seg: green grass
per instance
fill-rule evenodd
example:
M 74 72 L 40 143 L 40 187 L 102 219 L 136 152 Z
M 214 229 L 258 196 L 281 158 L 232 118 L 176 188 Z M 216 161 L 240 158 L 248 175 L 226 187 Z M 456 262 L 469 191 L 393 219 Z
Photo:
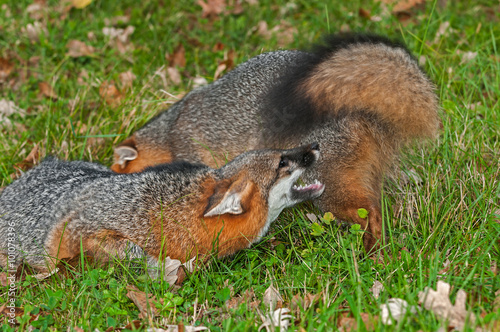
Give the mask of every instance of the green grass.
M 353 318 L 359 326 L 352 330 L 435 331 L 447 324 L 427 310 L 407 315 L 399 324 L 384 326 L 380 319 L 380 305 L 395 297 L 404 299 L 411 305 L 418 305 L 418 292 L 442 279 L 452 285 L 452 302 L 460 288 L 468 293 L 468 306 L 478 317 L 479 324 L 485 328 L 500 320 L 500 308 L 494 304 L 500 284 L 496 268 L 500 252 L 500 164 L 500 31 L 498 1 L 429 1 L 419 10 L 412 10 L 409 20 L 402 22 L 377 1 L 259 1 L 256 6 L 243 2 L 243 13 L 220 15 L 214 19 L 201 17 L 201 7 L 192 2 L 172 1 L 94 1 L 89 7 L 65 11 L 59 1 L 47 1 L 46 10 L 35 21 L 25 9 L 32 2 L 4 0 L 5 5 L 0 12 L 0 56 L 15 66 L 0 88 L 0 98 L 12 101 L 28 114 L 8 116 L 14 126 L 0 130 L 0 182 L 3 187 L 11 182 L 15 164 L 22 162 L 37 143 L 43 148 L 42 156 L 50 154 L 61 158 L 93 160 L 111 165 L 113 147 L 173 101 L 162 89 L 175 96 L 191 90 L 194 77 L 203 77 L 210 82 L 225 53 L 233 49 L 236 65 L 262 52 L 282 48 L 306 48 L 323 34 L 340 30 L 369 31 L 403 39 L 419 60 L 425 58 L 424 67 L 437 84 L 442 106 L 443 128 L 437 143 L 408 151 L 401 166 L 404 173 L 413 170 L 423 181 L 387 181 L 383 200 L 386 232 L 389 240 L 379 261 L 363 256 L 359 230 L 335 223 L 322 224 L 323 232 L 316 232 L 305 214 L 314 210 L 308 205 L 285 211 L 264 241 L 229 258 L 211 261 L 210 266 L 189 276 L 180 289 L 169 291 L 167 285 L 146 278 L 143 270 L 117 264 L 102 267 L 86 263 L 65 274 L 56 274 L 41 282 L 31 277 L 17 283 L 16 306 L 26 310 L 18 330 L 27 330 L 30 325 L 42 330 L 65 330 L 80 327 L 86 331 L 103 330 L 110 326 L 124 327 L 128 322 L 138 319 L 139 309 L 126 297 L 127 285 L 132 284 L 164 301 L 158 317 L 152 321 L 142 320 L 147 327 L 181 323 L 207 326 L 213 331 L 256 330 L 261 323 L 259 313 L 267 311 L 262 303 L 257 309 L 244 303 L 235 307 L 228 305 L 233 296 L 244 295 L 252 288 L 256 296 L 248 301 L 261 300 L 265 291 L 272 283 L 284 298 L 283 306 L 291 308 L 294 297 L 312 294 L 318 297 L 311 307 L 293 310 L 294 320 L 291 330 L 334 331 L 345 315 Z M 130 18 L 129 23 L 117 23 L 115 27 L 135 26 L 129 50 L 122 54 L 102 31 L 108 19 L 123 15 Z M 120 89 L 119 74 L 131 70 L 137 77 L 118 105 L 108 106 L 98 92 L 102 82 L 113 80 Z M 169 64 L 164 55 L 173 53 L 179 43 L 185 47 L 186 66 L 180 69 L 182 81 L 178 86 L 169 81 L 167 85 L 155 71 Z M 267 40 L 252 29 L 261 21 L 266 21 L 270 30 L 277 25 L 296 28 L 294 38 L 284 45 L 285 38 L 274 36 Z M 73 58 L 66 55 L 68 42 L 74 38 L 96 48 L 93 56 Z M 31 42 L 22 28 L 38 20 L 47 29 L 39 41 Z M 53 100 L 40 95 L 39 82 L 49 82 L 59 98 Z M 375 280 L 382 282 L 385 289 L 376 300 L 370 290 Z M 358 14 L 361 7 L 381 21 L 368 20 Z M 444 22 L 451 24 L 443 36 L 436 35 Z M 7 286 L 0 289 L 2 302 L 8 300 Z M 42 313 L 36 322 L 29 323 L 29 314 Z M 465 60 L 465 52 L 478 52 L 472 60 Z M 371 322 L 366 327 L 361 321 L 366 315 Z M 14 330 L 5 322 L 4 330 Z

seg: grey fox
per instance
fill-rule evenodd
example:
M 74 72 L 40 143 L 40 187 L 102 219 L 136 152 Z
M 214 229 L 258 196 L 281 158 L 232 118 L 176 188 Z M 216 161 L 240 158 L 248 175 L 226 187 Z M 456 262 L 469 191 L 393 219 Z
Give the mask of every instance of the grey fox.
M 277 51 L 262 54 L 252 58 L 210 85 L 195 89 L 167 110 L 161 113 L 115 148 L 115 162 L 111 169 L 117 172 L 136 172 L 154 164 L 179 160 L 184 160 L 217 165 L 247 150 L 266 148 L 284 148 L 315 140 L 322 146 L 323 158 L 303 176 L 306 181 L 317 178 L 326 184 L 325 193 L 315 201 L 322 210 L 331 212 L 338 218 L 361 224 L 367 231 L 364 237 L 365 248 L 370 251 L 381 237 L 382 225 L 380 202 L 383 176 L 394 161 L 401 147 L 413 141 L 436 137 L 440 124 L 435 87 L 406 48 L 402 45 L 379 36 L 349 34 L 328 37 L 325 44 L 316 47 L 313 52 L 293 51 Z M 369 213 L 367 219 L 359 218 L 358 208 L 365 208 Z
M 99 164 L 78 161 L 64 162 L 50 157 L 7 187 L 0 195 L 0 266 L 15 269 L 23 261 L 40 272 L 52 271 L 60 259 L 76 257 L 81 251 L 80 245 L 87 254 L 106 261 L 110 256 L 122 258 L 131 250 L 140 257 L 140 249 L 147 255 L 149 262 L 157 262 L 167 257 L 185 262 L 194 257 L 208 254 L 215 246 L 220 257 L 232 254 L 259 240 L 267 231 L 271 223 L 284 208 L 320 196 L 325 186 L 317 181 L 309 185 L 299 186 L 295 184 L 304 171 L 312 166 L 319 157 L 319 145 L 314 143 L 289 150 L 269 150 L 252 151 L 241 155 L 220 169 L 213 169 L 205 165 L 180 162 L 147 168 L 143 173 L 118 174 Z

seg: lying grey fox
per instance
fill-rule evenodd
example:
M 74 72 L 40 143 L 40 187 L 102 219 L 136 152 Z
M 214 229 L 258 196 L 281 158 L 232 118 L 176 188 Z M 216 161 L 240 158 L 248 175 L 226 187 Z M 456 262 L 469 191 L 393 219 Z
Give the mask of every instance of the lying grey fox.
M 319 146 L 315 143 L 290 150 L 268 150 L 252 151 L 241 155 L 220 169 L 213 169 L 207 166 L 182 162 L 147 168 L 143 173 L 117 174 L 99 164 L 78 161 L 67 162 L 49 158 L 4 189 L 0 196 L 0 266 L 15 269 L 24 261 L 43 274 L 52 271 L 61 259 L 76 257 L 83 250 L 88 254 L 106 261 L 111 256 L 123 259 L 129 249 L 142 249 L 151 261 L 156 262 L 167 257 L 185 262 L 198 255 L 205 255 L 217 248 L 219 257 L 232 254 L 259 240 L 284 208 L 306 200 L 317 198 L 324 191 L 324 185 L 318 182 L 303 186 L 295 184 L 304 171 L 312 167 L 319 157 Z
M 218 165 L 248 150 L 267 148 L 285 148 L 316 140 L 322 146 L 323 158 L 303 177 L 307 181 L 317 178 L 326 184 L 326 191 L 316 202 L 322 210 L 331 212 L 337 217 L 361 224 L 367 231 L 363 240 L 368 251 L 381 238 L 382 224 L 380 201 L 383 178 L 402 146 L 412 141 L 435 137 L 439 129 L 438 102 L 434 86 L 405 47 L 382 37 L 365 35 L 342 35 L 329 37 L 325 45 L 318 46 L 314 52 L 292 51 L 279 51 L 262 54 L 249 60 L 210 85 L 193 90 L 169 109 L 160 114 L 115 148 L 115 163 L 111 168 L 117 172 L 136 172 L 154 164 L 182 160 Z M 367 219 L 360 218 L 358 208 L 365 208 L 369 213 Z

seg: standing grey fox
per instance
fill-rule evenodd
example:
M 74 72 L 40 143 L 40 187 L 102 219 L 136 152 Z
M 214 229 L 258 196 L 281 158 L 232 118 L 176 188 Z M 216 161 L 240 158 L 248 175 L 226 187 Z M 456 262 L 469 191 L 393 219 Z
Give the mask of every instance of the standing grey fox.
M 295 51 L 277 51 L 262 54 L 252 58 L 210 85 L 195 89 L 167 110 L 161 113 L 115 148 L 115 162 L 111 169 L 117 172 L 138 172 L 151 165 L 181 160 L 217 165 L 247 150 L 266 148 L 284 148 L 316 140 L 322 146 L 323 158 L 312 169 L 304 174 L 305 182 L 318 177 L 326 186 L 325 193 L 315 201 L 322 210 L 331 212 L 338 218 L 361 224 L 365 228 L 364 242 L 366 250 L 373 248 L 382 236 L 381 191 L 384 175 L 393 163 L 401 147 L 413 141 L 436 137 L 440 124 L 435 87 L 406 48 L 402 45 L 379 36 L 348 34 L 327 37 L 323 45 L 317 45 L 313 52 Z M 360 218 L 358 208 L 365 208 L 369 213 L 367 219 Z
M 204 165 L 181 162 L 147 168 L 143 173 L 118 174 L 99 164 L 79 161 L 65 162 L 50 157 L 7 187 L 0 195 L 0 266 L 14 270 L 24 261 L 36 270 L 46 273 L 54 269 L 60 259 L 76 257 L 83 250 L 88 254 L 106 261 L 109 257 L 126 258 L 128 249 L 142 249 L 149 261 L 157 263 L 167 257 L 184 262 L 217 249 L 219 257 L 229 255 L 258 241 L 267 231 L 271 223 L 285 207 L 320 196 L 325 188 L 318 180 L 308 186 L 295 184 L 304 171 L 312 167 L 319 157 L 319 145 L 315 143 L 288 150 L 265 150 L 246 152 L 218 170 Z

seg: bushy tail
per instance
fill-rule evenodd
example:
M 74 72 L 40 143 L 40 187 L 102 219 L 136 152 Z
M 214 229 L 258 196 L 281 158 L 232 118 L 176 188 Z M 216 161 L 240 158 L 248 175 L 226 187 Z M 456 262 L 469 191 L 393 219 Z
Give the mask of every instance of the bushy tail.
M 317 112 L 326 113 L 322 116 L 335 116 L 335 113 L 356 110 L 372 113 L 376 118 L 381 119 L 385 127 L 389 129 L 398 143 L 405 143 L 411 140 L 436 137 L 440 124 L 438 113 L 438 101 L 434 85 L 418 65 L 415 59 L 403 46 L 380 37 L 362 35 L 332 36 L 326 46 L 320 47 L 316 53 L 317 59 L 298 83 L 297 88 L 309 101 Z

